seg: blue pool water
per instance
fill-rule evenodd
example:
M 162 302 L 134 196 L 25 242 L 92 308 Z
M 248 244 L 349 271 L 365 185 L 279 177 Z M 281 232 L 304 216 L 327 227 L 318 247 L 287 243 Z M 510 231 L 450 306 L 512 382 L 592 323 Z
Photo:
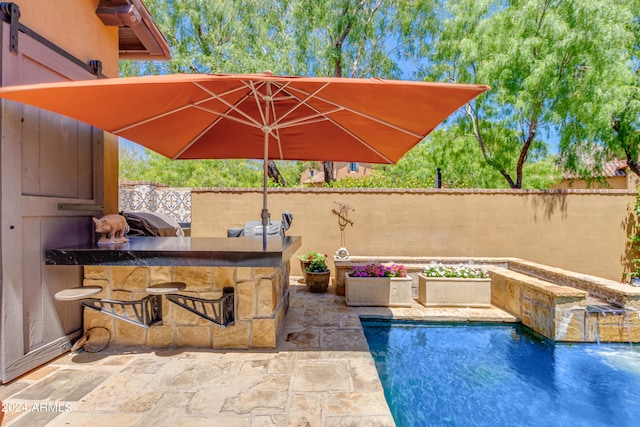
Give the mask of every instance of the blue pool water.
M 424 426 L 640 426 L 640 347 L 628 345 L 553 344 L 537 339 L 518 326 L 450 326 L 363 320 L 364 331 L 396 423 L 399 427 Z

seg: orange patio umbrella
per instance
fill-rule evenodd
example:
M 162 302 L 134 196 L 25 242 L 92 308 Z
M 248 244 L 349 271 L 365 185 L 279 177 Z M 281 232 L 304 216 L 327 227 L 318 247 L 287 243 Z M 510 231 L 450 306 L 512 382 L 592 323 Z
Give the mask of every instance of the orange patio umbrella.
M 274 76 L 267 72 L 263 74 L 239 75 L 195 74 L 161 75 L 15 86 L 0 88 L 0 97 L 32 105 L 74 118 L 139 144 L 172 159 L 264 159 L 264 179 L 262 221 L 264 228 L 268 224 L 267 195 L 267 159 L 395 163 L 458 108 L 490 88 L 482 85 L 453 84 L 367 79 Z

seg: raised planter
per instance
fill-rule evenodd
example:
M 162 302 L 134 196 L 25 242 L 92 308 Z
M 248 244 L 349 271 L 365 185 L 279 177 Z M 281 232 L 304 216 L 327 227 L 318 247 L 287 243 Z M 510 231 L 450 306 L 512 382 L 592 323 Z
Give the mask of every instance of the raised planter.
M 491 279 L 442 278 L 428 277 L 422 274 L 418 274 L 418 298 L 419 302 L 426 306 L 454 306 L 477 307 L 486 307 L 491 305 Z
M 345 292 L 346 304 L 350 306 L 373 306 L 396 307 L 411 307 L 413 300 L 411 292 L 412 277 L 352 277 L 347 274 Z

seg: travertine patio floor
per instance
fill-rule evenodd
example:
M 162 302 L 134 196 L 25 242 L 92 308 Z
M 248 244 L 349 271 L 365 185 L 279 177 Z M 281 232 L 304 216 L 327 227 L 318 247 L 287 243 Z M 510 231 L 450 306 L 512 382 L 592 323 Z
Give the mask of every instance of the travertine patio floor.
M 324 294 L 310 294 L 294 277 L 291 281 L 290 308 L 276 349 L 264 351 L 130 348 L 109 346 L 100 353 L 67 354 L 0 388 L 0 398 L 12 412 L 6 413 L 3 426 L 213 426 L 394 426 L 362 328 L 359 317 L 400 318 L 435 321 L 514 322 L 515 318 L 498 309 L 446 308 L 426 308 L 416 302 L 412 308 L 352 308 L 345 305 L 344 298 L 336 295 L 334 287 Z

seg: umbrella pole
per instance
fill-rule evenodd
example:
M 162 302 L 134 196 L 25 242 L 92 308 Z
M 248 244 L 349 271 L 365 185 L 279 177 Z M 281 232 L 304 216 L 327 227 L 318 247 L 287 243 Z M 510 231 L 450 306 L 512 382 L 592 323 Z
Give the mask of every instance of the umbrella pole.
M 267 241 L 267 227 L 269 223 L 269 214 L 267 206 L 267 193 L 268 171 L 268 132 L 264 130 L 264 146 L 263 169 L 263 208 L 261 214 L 262 223 L 263 229 L 263 251 L 266 251 Z

